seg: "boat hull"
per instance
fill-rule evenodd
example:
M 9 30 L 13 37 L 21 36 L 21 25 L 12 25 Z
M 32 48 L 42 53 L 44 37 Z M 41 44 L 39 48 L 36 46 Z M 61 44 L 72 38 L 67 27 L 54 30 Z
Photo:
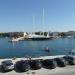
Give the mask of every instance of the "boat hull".
M 38 41 L 49 40 L 53 38 L 51 37 L 47 38 L 25 38 L 25 40 L 29 40 Z

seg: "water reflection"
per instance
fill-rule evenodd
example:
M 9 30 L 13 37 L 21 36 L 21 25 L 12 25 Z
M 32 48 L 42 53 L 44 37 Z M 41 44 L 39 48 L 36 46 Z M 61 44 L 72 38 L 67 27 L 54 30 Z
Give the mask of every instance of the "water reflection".
M 16 42 L 12 42 L 12 45 L 14 49 L 15 43 Z

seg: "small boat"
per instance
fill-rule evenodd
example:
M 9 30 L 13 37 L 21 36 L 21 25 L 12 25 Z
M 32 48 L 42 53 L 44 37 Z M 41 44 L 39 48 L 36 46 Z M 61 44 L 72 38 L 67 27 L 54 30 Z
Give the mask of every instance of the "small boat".
M 20 40 L 17 38 L 10 38 L 9 42 L 16 42 Z
M 20 37 L 16 38 L 10 38 L 10 42 L 15 42 L 24 40 L 24 37 Z
M 44 50 L 47 52 L 50 52 L 50 50 L 47 46 Z

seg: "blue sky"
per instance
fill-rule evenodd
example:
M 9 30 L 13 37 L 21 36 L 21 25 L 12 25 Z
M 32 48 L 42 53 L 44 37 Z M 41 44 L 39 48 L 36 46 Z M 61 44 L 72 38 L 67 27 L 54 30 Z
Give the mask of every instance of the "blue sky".
M 37 31 L 62 31 L 75 30 L 75 0 L 0 0 L 0 32 L 7 32 L 22 31 L 28 32 Z M 44 25 L 42 25 L 42 16 L 43 14 L 42 13 L 44 7 Z M 33 15 L 35 19 L 34 24 L 33 23 Z

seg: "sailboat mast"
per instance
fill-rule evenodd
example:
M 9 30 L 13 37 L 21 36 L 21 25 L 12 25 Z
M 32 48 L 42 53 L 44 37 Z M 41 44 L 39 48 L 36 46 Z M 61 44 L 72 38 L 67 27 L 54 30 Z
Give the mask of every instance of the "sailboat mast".
M 35 31 L 35 17 L 33 15 L 33 34 Z
M 43 32 L 43 37 L 44 35 L 44 7 L 43 10 L 42 20 Z

